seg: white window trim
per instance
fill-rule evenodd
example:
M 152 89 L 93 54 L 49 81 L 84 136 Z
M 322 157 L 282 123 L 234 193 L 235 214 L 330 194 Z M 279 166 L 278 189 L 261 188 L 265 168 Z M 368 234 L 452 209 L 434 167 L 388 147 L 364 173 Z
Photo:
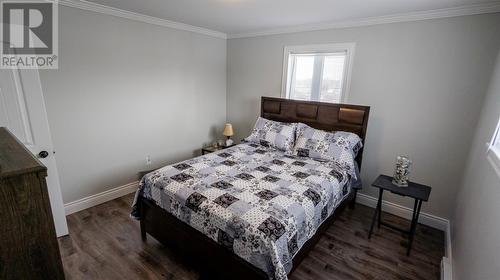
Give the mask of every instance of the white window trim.
M 487 145 L 488 148 L 487 153 L 487 158 L 489 162 L 492 166 L 498 176 L 500 177 L 500 151 L 499 147 L 494 144 L 500 141 L 500 117 L 498 123 L 491 140 Z
M 288 73 L 289 67 L 289 60 L 290 54 L 295 53 L 318 53 L 339 52 L 346 51 L 346 59 L 345 64 L 348 67 L 343 69 L 348 71 L 344 74 L 344 78 L 341 97 L 340 103 L 344 103 L 348 102 L 349 98 L 350 86 L 353 62 L 354 58 L 355 49 L 356 43 L 337 43 L 335 44 L 324 44 L 306 45 L 284 46 L 283 64 L 282 85 L 281 98 L 287 98 L 288 86 L 287 82 L 291 77 L 292 73 Z
M 500 150 L 498 150 L 498 149 L 494 147 L 488 150 L 487 158 L 492 167 L 500 179 L 500 159 L 499 154 L 500 156 Z

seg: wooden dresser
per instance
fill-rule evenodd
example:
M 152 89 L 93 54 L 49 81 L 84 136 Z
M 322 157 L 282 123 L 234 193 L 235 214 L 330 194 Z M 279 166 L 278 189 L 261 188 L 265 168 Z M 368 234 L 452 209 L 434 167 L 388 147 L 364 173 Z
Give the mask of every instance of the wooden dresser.
M 39 161 L 5 128 L 1 126 L 0 131 L 0 279 L 64 279 L 64 274 L 50 206 L 46 182 L 47 168 Z

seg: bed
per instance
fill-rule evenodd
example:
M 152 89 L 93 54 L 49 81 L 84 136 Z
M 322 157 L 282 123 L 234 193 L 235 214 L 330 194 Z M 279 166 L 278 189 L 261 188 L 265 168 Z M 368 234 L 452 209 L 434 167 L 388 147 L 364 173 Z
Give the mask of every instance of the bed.
M 144 241 L 147 233 L 176 252 L 188 262 L 200 269 L 211 278 L 223 279 L 286 279 L 335 219 L 348 204 L 354 205 L 359 180 L 352 180 L 354 176 L 343 167 L 333 162 L 316 160 L 306 157 L 294 156 L 269 146 L 248 142 L 220 151 L 164 167 L 144 176 L 137 191 L 132 214 L 140 220 L 141 234 Z M 299 101 L 267 97 L 261 97 L 261 117 L 271 120 L 289 123 L 301 122 L 317 129 L 328 131 L 347 131 L 357 134 L 361 139 L 365 139 L 370 107 L 354 105 Z M 356 156 L 357 167 L 361 168 L 363 149 Z

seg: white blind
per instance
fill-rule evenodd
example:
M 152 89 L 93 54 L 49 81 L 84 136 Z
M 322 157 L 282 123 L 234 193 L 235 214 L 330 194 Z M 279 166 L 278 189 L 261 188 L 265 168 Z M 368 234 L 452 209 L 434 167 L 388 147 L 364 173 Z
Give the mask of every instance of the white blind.
M 346 59 L 347 51 L 326 53 L 289 53 L 289 70 L 288 68 L 289 78 L 287 81 L 287 97 L 293 99 L 318 101 L 327 102 L 335 102 L 337 103 L 341 101 L 345 77 Z

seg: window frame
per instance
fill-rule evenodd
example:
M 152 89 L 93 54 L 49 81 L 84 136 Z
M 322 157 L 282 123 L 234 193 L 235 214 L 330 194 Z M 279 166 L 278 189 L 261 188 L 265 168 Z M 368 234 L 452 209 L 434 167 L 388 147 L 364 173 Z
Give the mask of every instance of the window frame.
M 356 43 L 333 43 L 331 44 L 298 45 L 290 45 L 284 47 L 283 62 L 282 84 L 281 95 L 282 98 L 290 99 L 288 96 L 289 89 L 288 80 L 291 79 L 292 74 L 290 70 L 290 63 L 289 59 L 291 54 L 297 53 L 304 54 L 329 53 L 346 52 L 345 64 L 344 65 L 343 81 L 340 103 L 346 103 L 349 99 L 351 77 Z
M 499 116 L 498 122 L 492 137 L 491 141 L 487 144 L 488 148 L 487 151 L 487 155 L 489 162 L 490 162 L 497 173 L 497 174 L 500 178 L 500 118 Z

